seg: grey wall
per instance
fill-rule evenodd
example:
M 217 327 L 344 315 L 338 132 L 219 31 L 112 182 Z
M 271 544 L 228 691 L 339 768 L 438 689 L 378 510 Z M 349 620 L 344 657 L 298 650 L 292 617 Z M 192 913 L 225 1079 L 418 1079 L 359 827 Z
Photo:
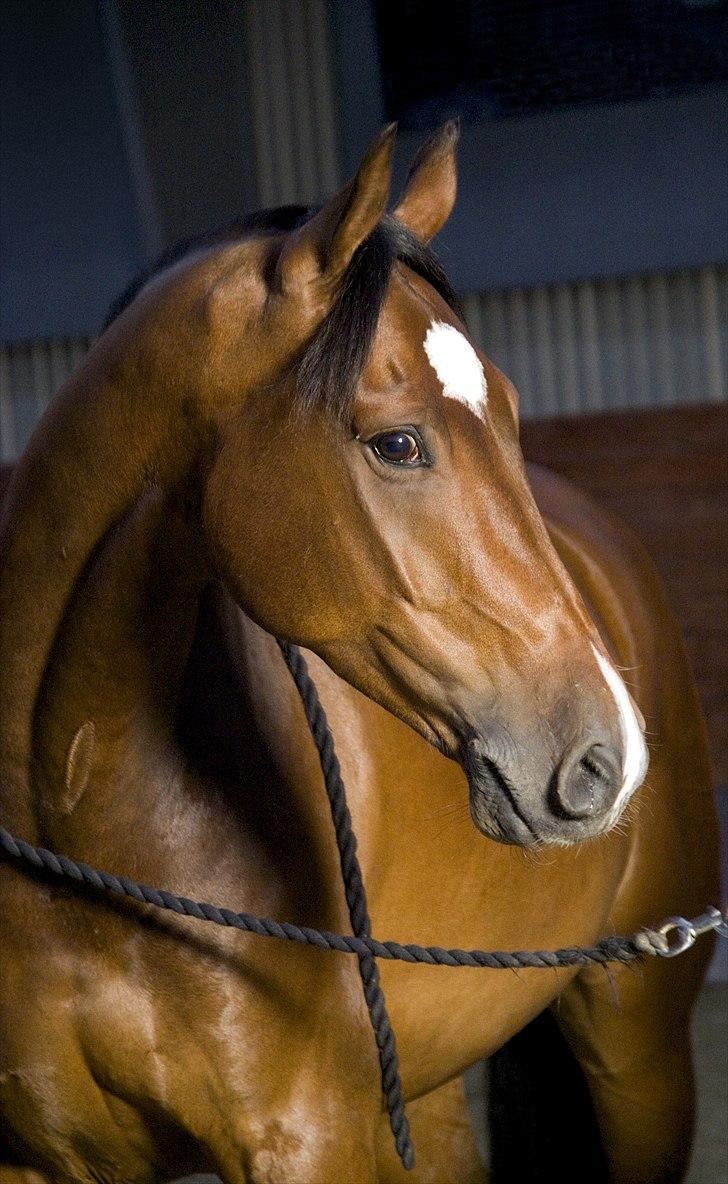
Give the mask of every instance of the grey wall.
M 728 260 L 728 92 L 724 89 L 650 100 L 567 108 L 531 116 L 486 119 L 462 126 L 459 154 L 459 197 L 454 216 L 438 240 L 438 249 L 458 289 L 467 292 L 542 285 L 696 267 Z M 372 135 L 387 118 L 379 65 L 373 0 L 329 0 L 346 167 L 350 173 Z M 401 181 L 422 137 L 404 131 L 398 136 L 397 179 Z
M 165 244 L 248 211 L 257 204 L 257 185 L 248 119 L 246 49 L 241 5 L 235 0 L 201 3 L 197 0 L 161 0 L 148 4 L 125 0 L 6 0 L 0 77 L 2 122 L 0 341 L 79 337 L 97 331 L 111 300 L 148 259 Z
M 143 251 L 115 97 L 91 0 L 4 0 L 3 11 L 4 35 L 0 52 L 0 107 L 2 122 L 2 154 L 0 158 L 0 340 L 9 341 L 39 337 L 77 335 L 97 329 L 100 312 L 142 262 Z
M 456 285 L 466 291 L 548 284 L 678 270 L 728 259 L 728 95 L 707 93 L 570 110 L 513 120 L 492 121 L 463 129 L 460 168 L 461 200 L 440 241 Z
M 250 127 L 243 5 L 236 0 L 202 3 L 198 0 L 157 0 L 153 3 L 141 3 L 137 0 L 101 0 L 105 33 L 119 107 L 122 113 L 129 159 L 135 163 L 137 203 L 148 241 L 162 245 L 222 223 L 255 207 L 258 198 Z

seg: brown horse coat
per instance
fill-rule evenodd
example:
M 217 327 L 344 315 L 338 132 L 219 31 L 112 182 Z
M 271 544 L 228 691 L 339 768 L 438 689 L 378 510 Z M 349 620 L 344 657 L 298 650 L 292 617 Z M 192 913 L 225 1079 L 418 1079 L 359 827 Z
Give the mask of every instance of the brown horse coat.
M 315 750 L 272 632 L 304 645 L 338 744 L 377 936 L 448 946 L 515 949 L 580 944 L 678 912 L 693 916 L 716 894 L 715 824 L 703 726 L 681 642 L 653 569 L 633 539 L 580 493 L 542 470 L 525 475 L 518 448 L 514 388 L 482 356 L 483 406 L 453 394 L 422 346 L 432 326 L 450 326 L 467 385 L 477 373 L 457 314 L 420 272 L 394 261 L 368 353 L 345 406 L 326 393 L 296 412 L 296 366 L 332 310 L 387 207 L 392 131 L 376 141 L 351 186 L 293 231 L 219 240 L 155 279 L 106 333 L 43 420 L 13 480 L 3 520 L 0 580 L 0 819 L 12 831 L 93 864 L 202 899 L 320 927 L 345 928 L 346 912 Z M 4 861 L 0 866 L 0 1182 L 147 1184 L 193 1169 L 217 1171 L 227 1184 L 364 1184 L 402 1180 L 381 1110 L 377 1064 L 354 959 L 196 925 L 54 885 Z M 482 1180 L 456 1078 L 556 999 L 558 1019 L 587 1076 L 615 1182 L 678 1180 L 690 1146 L 693 1101 L 687 1024 L 709 951 L 707 942 L 683 958 L 613 972 L 615 995 L 603 970 L 511 973 L 383 964 L 418 1153 L 414 1181 Z M 437 232 L 455 200 L 454 136 L 448 127 L 422 151 L 395 217 L 423 242 Z M 629 728 L 647 725 L 651 765 L 644 785 L 627 783 Z

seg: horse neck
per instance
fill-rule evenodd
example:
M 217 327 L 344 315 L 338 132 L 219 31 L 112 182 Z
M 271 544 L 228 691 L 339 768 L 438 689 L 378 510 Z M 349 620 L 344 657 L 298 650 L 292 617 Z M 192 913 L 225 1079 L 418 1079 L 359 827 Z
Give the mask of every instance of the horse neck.
M 77 376 L 59 396 L 37 430 L 15 474 L 6 501 L 0 535 L 0 787 L 3 818 L 37 834 L 32 783 L 34 743 L 41 698 L 74 598 L 110 532 L 128 517 L 152 487 L 168 491 L 183 483 L 199 444 L 183 427 L 185 420 L 171 392 L 152 385 L 140 395 L 139 386 L 111 366 L 103 348 L 97 347 Z
M 67 392 L 32 444 L 15 477 L 4 523 L 0 631 L 0 821 L 12 831 L 103 866 L 131 871 L 153 883 L 181 884 L 194 894 L 272 908 L 271 892 L 286 896 L 276 904 L 282 915 L 309 917 L 312 900 L 328 925 L 339 923 L 340 890 L 335 851 L 317 757 L 295 689 L 274 640 L 244 616 L 210 571 L 199 523 L 194 441 L 178 452 L 164 451 L 181 432 L 173 409 L 152 407 L 141 432 L 128 434 L 129 410 L 123 399 L 84 385 Z

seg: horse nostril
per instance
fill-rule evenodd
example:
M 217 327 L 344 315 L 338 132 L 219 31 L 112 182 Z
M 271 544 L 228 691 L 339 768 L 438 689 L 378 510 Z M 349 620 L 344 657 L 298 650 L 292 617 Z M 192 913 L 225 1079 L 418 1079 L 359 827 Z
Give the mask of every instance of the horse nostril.
M 574 759 L 567 757 L 562 763 L 557 776 L 555 787 L 555 795 L 559 811 L 570 818 L 584 818 L 602 813 L 614 800 L 619 790 L 621 775 L 619 764 L 604 745 L 594 744 Z

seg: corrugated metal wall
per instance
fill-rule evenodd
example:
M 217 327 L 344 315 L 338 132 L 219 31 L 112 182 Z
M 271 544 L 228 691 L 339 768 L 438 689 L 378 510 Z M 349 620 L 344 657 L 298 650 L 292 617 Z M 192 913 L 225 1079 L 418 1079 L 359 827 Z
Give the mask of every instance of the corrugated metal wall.
M 728 265 L 677 273 L 467 296 L 464 302 L 471 331 L 489 357 L 513 380 L 520 392 L 522 417 L 550 416 L 629 407 L 653 407 L 726 401 L 728 392 Z M 36 420 L 50 398 L 84 355 L 92 339 L 77 339 L 0 347 L 0 460 L 9 461 L 19 455 Z
M 466 313 L 471 332 L 489 357 L 510 377 L 519 390 L 524 417 L 582 413 L 613 408 L 665 406 L 724 401 L 728 396 L 728 265 L 678 272 L 475 295 L 465 298 Z
M 260 206 L 274 206 L 293 202 L 312 203 L 335 191 L 341 182 L 336 107 L 331 56 L 330 23 L 326 0 L 248 0 L 244 7 L 246 57 Z
M 65 340 L 0 345 L 0 461 L 6 463 L 15 460 L 21 453 L 35 424 L 50 400 L 83 358 L 92 342 L 93 338 L 74 338 Z

